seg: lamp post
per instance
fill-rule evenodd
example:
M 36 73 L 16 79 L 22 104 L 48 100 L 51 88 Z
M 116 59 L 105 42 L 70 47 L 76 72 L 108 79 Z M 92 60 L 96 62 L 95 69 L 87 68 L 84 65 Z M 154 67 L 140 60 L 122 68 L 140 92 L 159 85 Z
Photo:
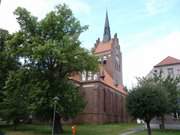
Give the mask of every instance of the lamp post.
M 52 131 L 52 135 L 54 135 L 54 130 L 55 122 L 56 108 L 57 100 L 58 102 L 59 98 L 57 96 L 53 98 L 54 103 L 53 116 L 53 124 Z

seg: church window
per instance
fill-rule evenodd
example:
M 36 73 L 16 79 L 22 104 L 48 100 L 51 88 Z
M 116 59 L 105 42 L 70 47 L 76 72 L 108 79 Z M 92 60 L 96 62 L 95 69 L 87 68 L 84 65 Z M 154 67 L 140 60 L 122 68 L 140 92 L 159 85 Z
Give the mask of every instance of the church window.
M 88 72 L 88 80 L 92 80 L 92 72 Z
M 107 56 L 104 56 L 103 59 L 106 60 L 107 60 Z
M 84 72 L 86 71 L 82 72 L 81 76 L 82 80 L 82 81 L 86 81 L 86 72 Z
M 117 88 L 118 84 L 118 80 L 117 79 L 114 81 L 114 84 Z
M 107 60 L 107 56 L 104 56 L 103 59 L 103 64 L 106 64 Z
M 97 80 L 97 74 L 94 74 L 94 78 L 92 79 Z

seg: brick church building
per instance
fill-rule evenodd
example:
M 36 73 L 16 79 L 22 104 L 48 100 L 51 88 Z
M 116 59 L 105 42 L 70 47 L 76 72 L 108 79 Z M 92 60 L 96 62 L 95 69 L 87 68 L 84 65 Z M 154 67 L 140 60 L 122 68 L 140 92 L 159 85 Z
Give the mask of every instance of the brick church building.
M 106 13 L 104 32 L 102 41 L 98 38 L 92 50 L 93 54 L 99 57 L 99 71 L 96 73 L 88 72 L 84 72 L 71 78 L 80 88 L 81 93 L 83 96 L 86 102 L 87 103 L 85 108 L 84 111 L 77 116 L 74 121 L 80 123 L 106 123 L 123 122 L 127 121 L 127 115 L 125 107 L 125 99 L 127 94 L 124 90 L 123 84 L 122 63 L 122 54 L 120 50 L 119 40 L 118 39 L 117 35 L 116 33 L 112 39 L 110 29 L 109 23 L 108 14 Z

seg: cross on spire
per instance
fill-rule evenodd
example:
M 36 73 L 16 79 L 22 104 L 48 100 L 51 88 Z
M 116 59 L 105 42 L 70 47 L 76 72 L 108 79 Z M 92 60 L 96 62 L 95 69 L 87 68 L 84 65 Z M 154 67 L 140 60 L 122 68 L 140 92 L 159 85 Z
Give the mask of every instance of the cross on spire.
M 109 24 L 108 13 L 106 9 L 106 15 L 105 22 L 104 31 L 103 38 L 103 42 L 106 42 L 110 40 L 111 38 L 110 28 Z

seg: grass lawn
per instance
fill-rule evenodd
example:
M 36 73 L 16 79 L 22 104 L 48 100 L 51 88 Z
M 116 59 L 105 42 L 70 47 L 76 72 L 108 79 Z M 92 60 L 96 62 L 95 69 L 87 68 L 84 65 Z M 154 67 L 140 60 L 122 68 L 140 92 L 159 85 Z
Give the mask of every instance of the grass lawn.
M 135 124 L 131 124 L 127 123 L 129 124 L 114 124 L 96 125 L 77 125 L 77 135 L 119 135 L 119 134 L 128 130 L 132 128 L 138 127 L 139 126 Z M 22 125 L 17 128 L 17 131 L 14 131 L 12 127 L 1 127 L 1 128 L 6 134 L 7 135 L 51 135 L 51 130 L 50 126 L 44 125 Z M 60 135 L 71 135 L 71 126 L 64 126 L 64 128 L 65 132 L 62 134 Z
M 153 130 L 152 133 L 152 135 L 180 135 L 180 129 L 179 131 L 177 130 L 163 130 L 165 131 L 157 130 Z M 145 131 L 138 133 L 132 135 L 147 135 L 147 131 Z

